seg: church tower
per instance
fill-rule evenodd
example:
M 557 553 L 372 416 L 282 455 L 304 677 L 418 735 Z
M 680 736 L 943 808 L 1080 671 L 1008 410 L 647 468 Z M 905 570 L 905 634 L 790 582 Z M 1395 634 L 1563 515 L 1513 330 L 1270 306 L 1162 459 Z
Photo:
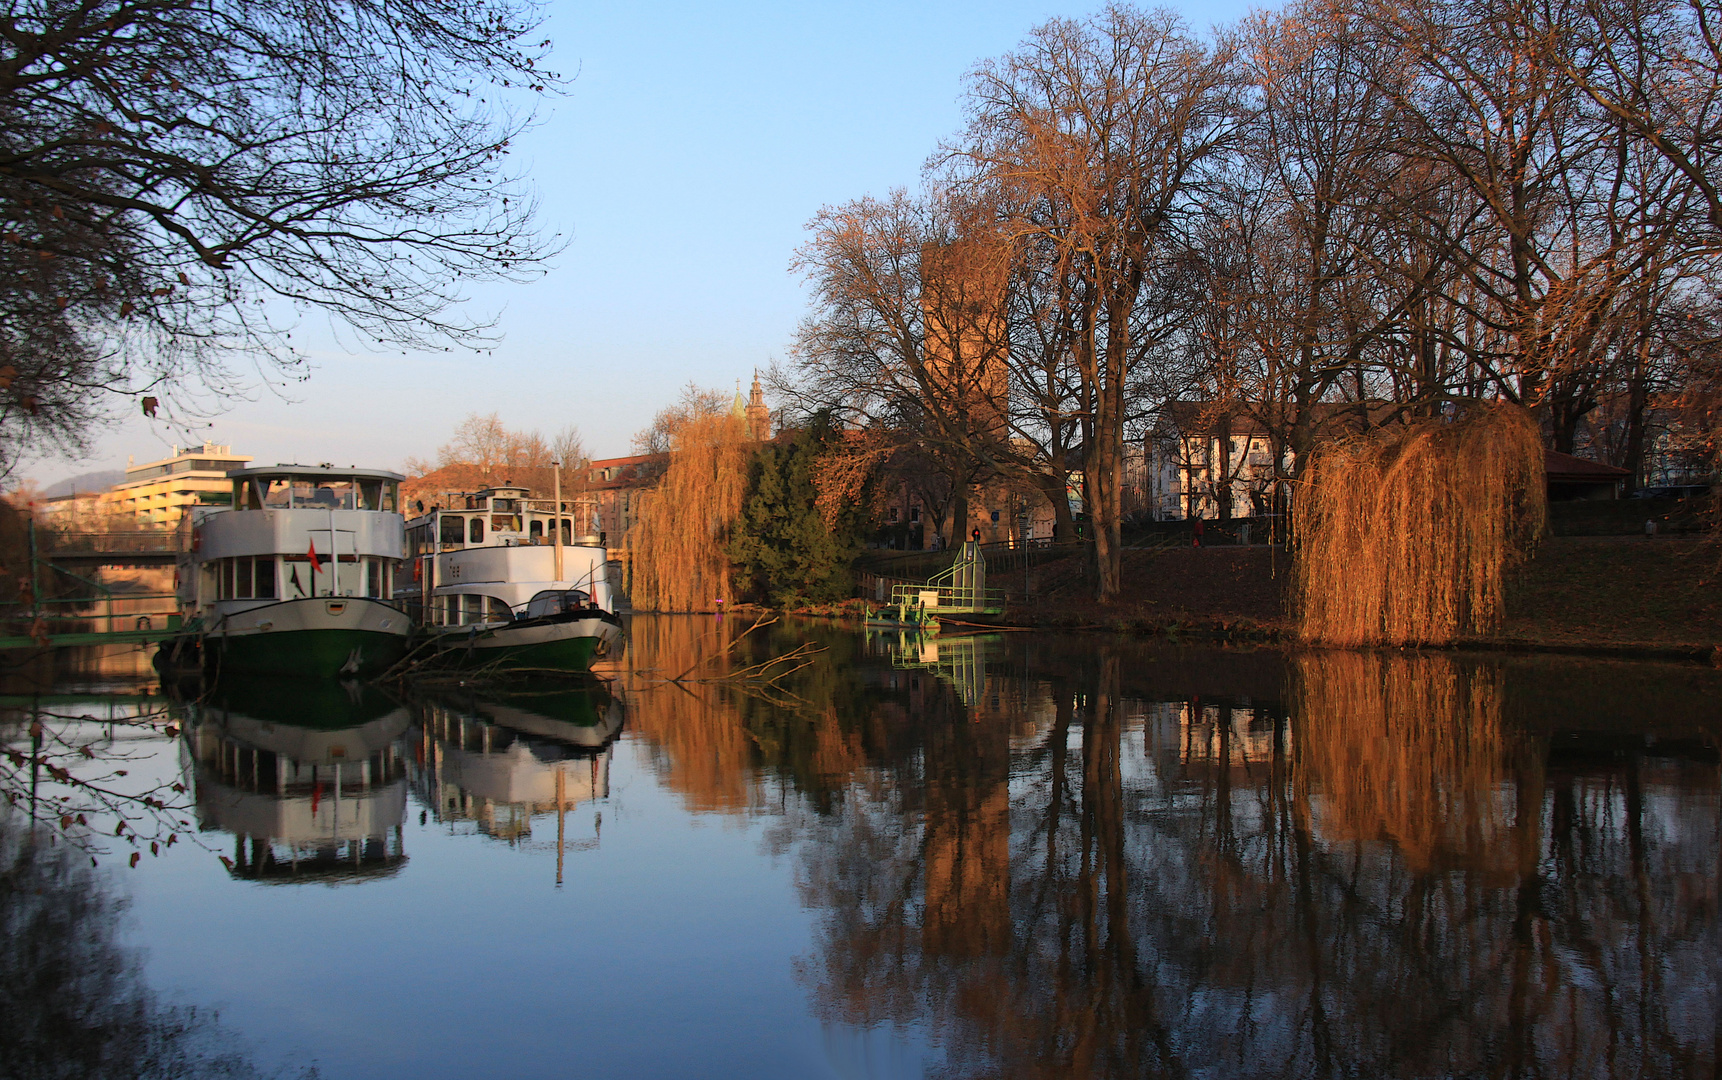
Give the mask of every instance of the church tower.
M 755 441 L 765 441 L 771 437 L 770 422 L 770 410 L 765 404 L 761 382 L 755 370 L 749 401 L 744 411 L 748 437 Z

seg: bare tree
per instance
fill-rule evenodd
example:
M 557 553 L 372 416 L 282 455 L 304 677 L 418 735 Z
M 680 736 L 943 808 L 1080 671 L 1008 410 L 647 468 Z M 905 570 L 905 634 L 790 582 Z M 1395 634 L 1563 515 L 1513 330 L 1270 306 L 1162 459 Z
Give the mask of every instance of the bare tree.
M 7 323 L 51 324 L 79 362 L 28 367 L 30 338 L 0 334 L 1 363 L 18 372 L 0 391 L 0 426 L 15 442 L 42 432 L 60 440 L 76 436 L 78 414 L 42 417 L 51 393 L 90 394 L 200 385 L 224 392 L 235 385 L 230 359 L 240 354 L 291 370 L 299 363 L 287 339 L 294 312 L 320 308 L 376 342 L 416 346 L 481 340 L 489 325 L 459 309 L 467 282 L 528 277 L 553 246 L 534 232 L 532 195 L 502 166 L 510 142 L 529 120 L 507 102 L 559 82 L 540 67 L 550 42 L 536 37 L 540 17 L 532 0 L 408 0 L 264 0 L 239 4 L 224 0 L 98 0 L 85 4 L 19 0 L 0 17 L 0 233 L 5 253 Z
M 1037 29 L 1018 50 L 978 67 L 969 77 L 967 132 L 949 152 L 977 183 L 1001 188 L 1018 212 L 1006 225 L 1014 238 L 1046 244 L 1077 284 L 1071 291 L 1072 354 L 1090 414 L 1083 464 L 1099 567 L 1099 596 L 1110 599 L 1120 591 L 1123 440 L 1131 409 L 1126 390 L 1176 325 L 1168 286 L 1182 260 L 1174 239 L 1193 209 L 1192 197 L 1237 136 L 1240 125 L 1232 47 L 1224 43 L 1212 50 L 1193 37 L 1173 14 L 1113 6 L 1088 21 L 1054 20 Z
M 796 354 L 799 381 L 789 392 L 809 413 L 824 408 L 848 423 L 896 434 L 909 459 L 940 473 L 933 487 L 949 494 L 949 541 L 955 543 L 966 528 L 971 485 L 994 473 L 995 451 L 1007 441 L 1008 378 L 1004 362 L 1007 328 L 1008 250 L 992 235 L 962 219 L 949 200 L 913 198 L 900 189 L 883 200 L 867 198 L 823 210 L 810 226 L 815 237 L 799 251 L 795 265 L 813 284 L 815 309 L 798 330 Z M 936 515 L 941 533 L 946 533 L 944 513 Z
M 451 440 L 439 447 L 435 467 L 466 465 L 476 468 L 485 483 L 511 479 L 516 470 L 547 469 L 558 460 L 569 470 L 577 470 L 586 460 L 580 435 L 575 427 L 567 426 L 549 441 L 540 432 L 509 429 L 493 411 L 489 414 L 470 413 L 456 428 Z M 408 461 L 408 470 L 421 475 L 432 470 L 430 463 L 413 459 Z
M 659 411 L 650 426 L 633 437 L 633 446 L 637 454 L 668 454 L 674 449 L 677 432 L 693 420 L 721 415 L 731 407 L 731 401 L 722 391 L 702 388 L 690 382 L 682 391 L 677 401 Z

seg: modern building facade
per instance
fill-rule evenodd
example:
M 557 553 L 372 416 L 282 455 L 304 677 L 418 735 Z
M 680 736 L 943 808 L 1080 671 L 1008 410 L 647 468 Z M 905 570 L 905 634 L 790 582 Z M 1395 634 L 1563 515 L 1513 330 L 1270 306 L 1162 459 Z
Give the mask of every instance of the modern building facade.
M 252 461 L 252 456 L 233 454 L 231 446 L 206 443 L 195 447 L 175 447 L 169 457 L 141 464 L 128 462 L 124 480 L 103 492 L 75 493 L 41 501 L 38 509 L 45 522 L 70 531 L 123 531 L 135 529 L 174 529 L 192 506 L 229 506 L 233 487 L 226 474 L 230 470 L 244 467 Z

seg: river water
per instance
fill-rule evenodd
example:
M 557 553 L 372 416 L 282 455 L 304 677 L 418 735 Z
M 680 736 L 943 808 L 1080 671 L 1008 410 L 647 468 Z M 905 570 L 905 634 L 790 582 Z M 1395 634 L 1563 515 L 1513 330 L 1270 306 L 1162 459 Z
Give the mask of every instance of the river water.
M 144 682 L 63 676 L 55 686 L 12 686 L 0 724 L 10 809 L 0 822 L 0 1076 L 643 1077 L 1713 1077 L 1722 1058 L 1722 938 L 1717 908 L 1722 835 L 1722 671 L 1686 666 L 1563 658 L 1182 648 L 1093 635 L 1017 633 L 908 642 L 825 626 L 642 616 L 597 684 L 425 685 L 401 695 L 370 688 L 238 683 L 185 703 Z

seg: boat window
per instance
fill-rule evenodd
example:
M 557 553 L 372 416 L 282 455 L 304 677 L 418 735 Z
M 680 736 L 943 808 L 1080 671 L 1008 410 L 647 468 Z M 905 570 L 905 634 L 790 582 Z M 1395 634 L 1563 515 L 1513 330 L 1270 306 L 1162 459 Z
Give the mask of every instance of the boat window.
M 381 504 L 383 481 L 379 480 L 358 480 L 357 485 L 359 500 L 359 509 L 373 511 L 381 509 Z
M 561 524 L 562 542 L 566 545 L 572 545 L 572 524 L 571 519 L 565 518 L 561 518 Z
M 476 515 L 469 520 L 469 535 L 468 542 L 472 544 L 481 544 L 484 539 L 484 518 Z
M 536 618 L 562 614 L 564 606 L 563 593 L 556 591 L 544 591 L 536 594 L 529 600 L 526 613 L 528 618 Z
M 464 543 L 465 537 L 465 518 L 460 515 L 443 514 L 441 518 L 441 526 L 440 537 L 441 543 L 459 545 Z
M 542 539 L 544 534 L 544 524 L 542 520 L 534 519 L 529 522 L 529 538 L 535 541 Z
M 254 510 L 263 508 L 262 487 L 255 481 L 249 481 L 242 479 L 235 479 L 232 485 L 231 505 L 240 510 Z
M 518 515 L 508 515 L 498 514 L 491 517 L 491 526 L 494 531 L 510 531 L 519 532 L 521 528 L 521 523 Z
M 364 595 L 377 598 L 384 597 L 383 584 L 383 567 L 381 559 L 373 557 L 366 557 L 364 561 L 366 573 L 365 590 Z
M 534 618 L 557 615 L 579 611 L 591 605 L 590 595 L 581 590 L 547 590 L 535 594 L 528 603 L 525 617 Z
M 497 597 L 491 596 L 484 597 L 486 603 L 485 622 L 512 621 L 514 617 L 513 613 L 507 602 Z
M 394 481 L 384 481 L 382 491 L 380 509 L 389 512 L 395 512 L 399 506 L 398 489 L 398 483 Z
M 273 556 L 254 558 L 254 594 L 256 598 L 273 599 L 277 597 L 277 559 Z
M 261 493 L 263 505 L 268 508 L 277 509 L 291 508 L 292 502 L 292 484 L 290 480 L 278 478 L 259 478 L 253 481 L 254 488 Z
M 217 599 L 251 599 L 256 598 L 273 599 L 277 596 L 276 585 L 275 557 L 241 557 L 221 560 L 217 572 Z
M 482 622 L 485 608 L 484 601 L 486 597 L 479 594 L 463 594 L 462 599 L 462 613 L 461 620 L 462 624 Z

